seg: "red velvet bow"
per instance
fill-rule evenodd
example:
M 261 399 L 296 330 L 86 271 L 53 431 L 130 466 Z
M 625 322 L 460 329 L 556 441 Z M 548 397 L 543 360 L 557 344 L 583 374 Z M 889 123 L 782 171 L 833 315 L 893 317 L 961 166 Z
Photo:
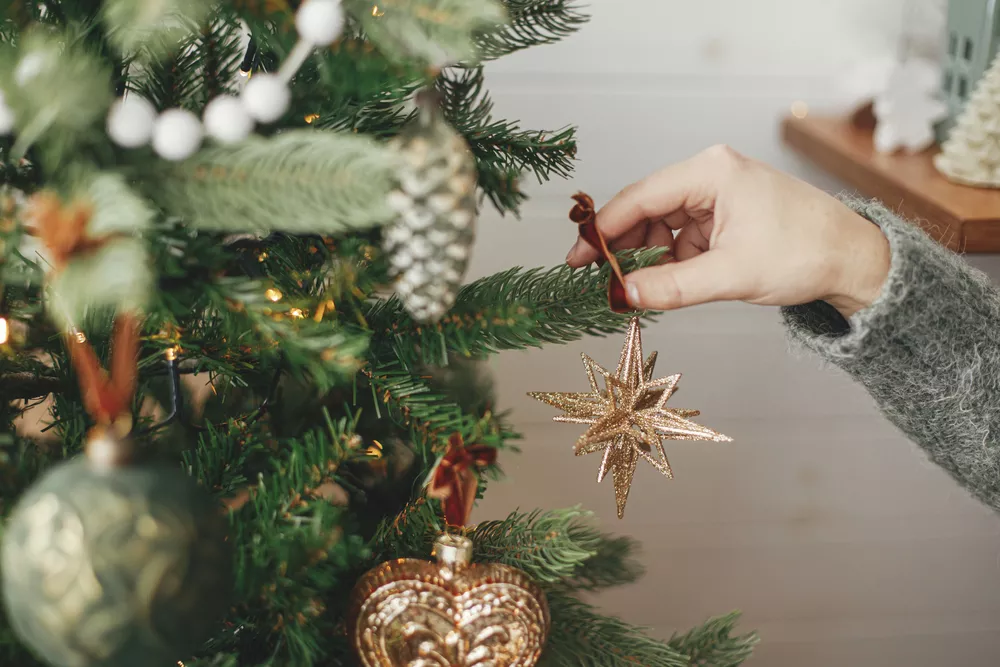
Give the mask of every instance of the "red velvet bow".
M 596 225 L 596 212 L 593 200 L 590 196 L 581 192 L 574 195 L 573 199 L 577 202 L 571 211 L 569 216 L 572 221 L 578 224 L 579 236 L 600 253 L 597 263 L 600 267 L 606 262 L 611 265 L 612 271 L 608 288 L 608 299 L 610 308 L 617 313 L 628 313 L 634 310 L 629 304 L 626 296 L 624 275 L 615 255 L 610 249 L 603 235 Z
M 427 493 L 427 497 L 442 500 L 446 522 L 451 526 L 461 527 L 466 525 L 474 505 L 478 484 L 477 471 L 494 463 L 497 457 L 496 449 L 488 446 L 475 444 L 466 446 L 461 435 L 457 433 L 450 435 L 448 450 L 434 471 Z

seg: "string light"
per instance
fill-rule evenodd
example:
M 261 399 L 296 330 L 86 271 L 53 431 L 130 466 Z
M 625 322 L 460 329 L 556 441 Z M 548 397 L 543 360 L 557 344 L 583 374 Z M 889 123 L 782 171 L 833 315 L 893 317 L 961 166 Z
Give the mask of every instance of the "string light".
M 380 17 L 384 15 L 384 10 L 380 10 L 378 6 L 379 5 L 374 5 L 372 11 L 372 16 L 375 17 Z
M 6 344 L 9 340 L 9 325 L 7 319 L 3 317 L 0 317 L 0 345 Z
M 369 446 L 366 451 L 366 456 L 377 459 L 381 459 L 383 455 L 383 445 L 377 440 L 373 440 L 373 445 Z
M 303 118 L 307 124 L 311 124 L 315 121 L 320 118 L 320 114 L 311 113 L 313 114 L 308 114 Z
M 301 319 L 305 317 L 304 313 L 301 309 L 297 308 L 292 308 L 288 311 L 290 316 L 295 319 Z
M 278 302 L 283 298 L 283 294 L 277 289 L 273 288 L 269 288 L 265 293 L 265 297 L 269 300 L 273 302 Z
M 178 346 L 173 346 L 165 350 L 165 355 L 168 361 L 176 361 L 178 354 Z

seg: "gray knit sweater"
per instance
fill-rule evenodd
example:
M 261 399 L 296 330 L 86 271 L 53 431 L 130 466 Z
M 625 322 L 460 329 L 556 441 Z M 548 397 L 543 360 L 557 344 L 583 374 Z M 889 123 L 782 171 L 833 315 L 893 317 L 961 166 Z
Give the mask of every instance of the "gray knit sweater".
M 866 387 L 885 415 L 963 486 L 994 510 L 1000 510 L 1000 292 L 984 274 L 967 265 L 960 257 L 936 244 L 914 226 L 905 222 L 876 202 L 848 201 L 857 212 L 882 227 L 891 247 L 891 268 L 882 293 L 873 305 L 846 320 L 834 309 L 823 302 L 782 309 L 793 338 L 842 369 Z

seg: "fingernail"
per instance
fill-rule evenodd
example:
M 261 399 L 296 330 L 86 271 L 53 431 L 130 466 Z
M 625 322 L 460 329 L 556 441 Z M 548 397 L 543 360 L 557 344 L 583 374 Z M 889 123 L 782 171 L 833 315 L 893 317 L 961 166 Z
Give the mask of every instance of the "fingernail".
M 630 305 L 634 307 L 639 307 L 640 296 L 638 286 L 634 282 L 628 281 L 626 284 L 626 291 Z
M 569 251 L 566 257 L 566 261 L 570 262 L 574 259 L 577 254 L 580 244 L 580 240 L 578 239 Z

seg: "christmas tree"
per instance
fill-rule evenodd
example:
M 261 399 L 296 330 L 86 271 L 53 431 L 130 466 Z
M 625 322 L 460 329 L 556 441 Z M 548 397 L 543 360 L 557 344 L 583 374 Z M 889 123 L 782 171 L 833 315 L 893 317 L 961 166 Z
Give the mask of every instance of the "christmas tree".
M 976 187 L 991 188 L 1000 187 L 1000 57 L 991 66 L 976 87 L 975 91 L 966 104 L 948 138 L 942 145 L 942 152 L 934 158 L 935 165 L 942 174 L 955 182 Z
M 496 118 L 484 85 L 483 64 L 512 52 L 568 37 L 587 21 L 571 0 L 285 0 L 8 0 L 0 29 L 0 421 L 4 615 L 0 627 L 0 661 L 10 665 L 243 667 L 331 665 L 561 665 L 734 666 L 745 662 L 757 638 L 735 633 L 736 614 L 721 616 L 663 642 L 594 608 L 579 596 L 640 577 L 632 540 L 606 534 L 583 509 L 512 511 L 506 520 L 467 524 L 470 509 L 518 441 L 510 417 L 500 412 L 476 361 L 492 353 L 624 332 L 630 318 L 607 307 L 612 268 L 510 270 L 465 285 L 463 279 L 480 207 L 515 215 L 526 198 L 520 179 L 527 174 L 542 182 L 571 174 L 576 147 L 573 128 L 546 133 Z M 657 262 L 662 252 L 620 253 L 615 272 Z M 24 426 L 44 410 L 40 432 Z

